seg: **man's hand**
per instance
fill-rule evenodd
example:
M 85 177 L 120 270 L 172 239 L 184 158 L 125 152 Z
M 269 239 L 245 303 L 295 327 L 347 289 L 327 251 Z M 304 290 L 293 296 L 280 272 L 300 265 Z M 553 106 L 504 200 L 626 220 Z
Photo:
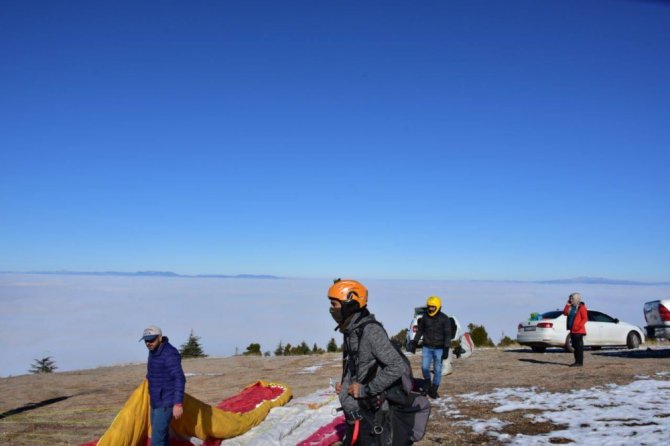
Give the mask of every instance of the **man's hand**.
M 339 383 L 336 383 L 335 388 L 337 394 L 339 394 L 341 391 L 342 387 L 342 383 L 341 382 L 337 382 Z
M 347 393 L 355 398 L 358 398 L 360 393 L 360 384 L 356 382 L 353 382 L 348 388 Z
M 444 360 L 448 358 L 449 353 L 449 349 L 445 348 L 443 350 L 442 356 L 442 360 Z
M 173 407 L 173 416 L 175 419 L 179 419 L 182 416 L 183 412 L 183 405 L 181 404 L 175 404 Z
M 416 353 L 417 346 L 417 342 L 415 340 L 412 340 L 411 342 L 410 340 L 409 351 L 414 354 L 415 353 Z

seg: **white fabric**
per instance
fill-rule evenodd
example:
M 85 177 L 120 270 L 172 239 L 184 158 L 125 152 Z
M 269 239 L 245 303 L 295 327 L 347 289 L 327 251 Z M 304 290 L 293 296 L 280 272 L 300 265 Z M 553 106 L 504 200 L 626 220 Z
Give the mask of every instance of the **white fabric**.
M 466 359 L 470 357 L 474 349 L 474 345 L 471 338 L 469 333 L 465 332 L 459 339 L 459 346 L 465 351 L 461 354 L 459 359 Z M 452 363 L 455 357 L 453 348 L 448 357 L 443 361 L 442 366 L 442 377 L 453 373 L 453 365 Z M 457 334 L 461 333 L 460 332 L 460 326 L 456 320 L 456 322 L 458 327 Z
M 259 425 L 242 435 L 231 439 L 222 441 L 221 446 L 271 446 L 294 445 L 307 438 L 321 427 L 329 423 L 342 412 L 335 412 L 340 405 L 333 386 L 326 389 L 320 390 L 304 397 L 295 399 L 284 406 L 273 409 L 263 423 Z

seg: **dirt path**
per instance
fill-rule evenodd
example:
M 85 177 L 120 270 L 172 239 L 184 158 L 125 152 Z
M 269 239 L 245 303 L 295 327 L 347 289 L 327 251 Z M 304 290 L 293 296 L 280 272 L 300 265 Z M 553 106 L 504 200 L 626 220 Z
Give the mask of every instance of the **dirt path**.
M 137 364 L 73 372 L 23 376 L 0 379 L 0 445 L 76 445 L 98 438 L 105 430 L 132 391 L 144 378 L 145 364 Z M 510 350 L 482 349 L 466 360 L 456 360 L 454 373 L 444 378 L 441 392 L 451 397 L 450 404 L 466 417 L 486 418 L 491 407 L 464 401 L 458 395 L 474 392 L 485 392 L 502 387 L 533 387 L 554 392 L 564 392 L 573 389 L 631 382 L 638 376 L 670 371 L 670 349 L 647 351 L 607 350 L 586 352 L 584 369 L 568 368 L 573 356 L 554 349 L 542 354 L 535 354 L 525 349 Z M 208 358 L 184 361 L 184 369 L 187 374 L 187 392 L 212 405 L 237 392 L 243 387 L 259 379 L 287 383 L 297 398 L 328 386 L 330 379 L 338 379 L 341 372 L 340 356 L 334 353 L 318 356 L 261 358 L 257 357 Z M 458 426 L 436 405 L 432 413 L 428 433 L 418 445 L 452 445 L 493 444 L 489 437 L 473 433 L 469 428 Z M 509 424 L 504 431 L 511 434 L 553 431 L 557 426 L 529 422 L 522 411 L 513 411 L 502 416 Z M 420 356 L 412 356 L 415 376 L 420 376 Z

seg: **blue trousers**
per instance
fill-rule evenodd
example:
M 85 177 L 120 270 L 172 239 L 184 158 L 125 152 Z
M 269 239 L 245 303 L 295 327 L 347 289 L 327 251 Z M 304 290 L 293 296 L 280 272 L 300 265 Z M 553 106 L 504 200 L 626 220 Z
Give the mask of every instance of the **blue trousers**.
M 151 442 L 151 446 L 169 446 L 169 427 L 173 412 L 172 406 L 168 407 L 158 408 L 151 408 L 151 425 L 152 429 Z
M 424 346 L 422 350 L 422 371 L 424 379 L 428 381 L 431 379 L 430 372 L 430 366 L 432 361 L 434 369 L 434 374 L 432 382 L 433 386 L 439 386 L 441 381 L 442 371 L 442 359 L 443 349 L 433 348 Z

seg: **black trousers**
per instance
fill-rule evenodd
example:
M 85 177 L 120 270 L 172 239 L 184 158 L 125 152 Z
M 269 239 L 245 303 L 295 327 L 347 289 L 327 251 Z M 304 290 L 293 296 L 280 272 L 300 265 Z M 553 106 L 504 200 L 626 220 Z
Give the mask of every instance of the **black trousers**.
M 574 349 L 574 353 L 575 363 L 583 365 L 583 355 L 584 347 L 583 340 L 584 334 L 570 333 L 571 342 Z

